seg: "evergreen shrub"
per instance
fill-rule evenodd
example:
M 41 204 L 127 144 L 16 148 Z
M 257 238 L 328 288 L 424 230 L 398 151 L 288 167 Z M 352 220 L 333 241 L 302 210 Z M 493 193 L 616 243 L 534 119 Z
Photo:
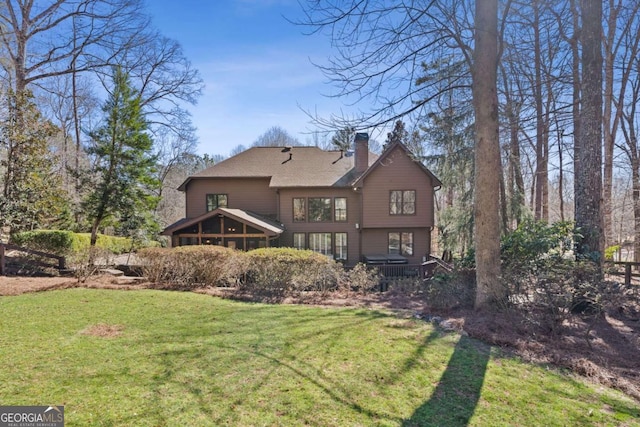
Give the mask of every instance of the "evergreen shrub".
M 302 291 L 317 291 L 326 292 L 337 289 L 338 281 L 343 273 L 342 265 L 328 257 L 310 250 L 300 250 L 292 248 L 261 248 L 244 253 L 247 263 L 247 274 L 242 286 L 243 290 L 259 295 L 276 296 L 295 295 Z
M 65 256 L 71 254 L 74 249 L 75 233 L 63 230 L 36 230 L 18 233 L 12 236 L 11 243 L 31 249 L 50 253 L 61 256 Z
M 75 233 L 71 231 L 63 230 L 36 230 L 32 231 L 23 232 L 13 235 L 11 241 L 17 245 L 62 256 L 67 256 L 88 251 L 90 246 L 90 233 Z M 96 247 L 113 254 L 120 254 L 129 252 L 132 247 L 131 239 L 127 237 L 110 236 L 98 234 L 96 243 Z
M 451 272 L 438 272 L 429 280 L 424 283 L 424 297 L 430 307 L 439 310 L 448 310 L 456 308 L 469 308 L 473 307 L 475 299 L 475 270 L 467 268 L 457 268 Z

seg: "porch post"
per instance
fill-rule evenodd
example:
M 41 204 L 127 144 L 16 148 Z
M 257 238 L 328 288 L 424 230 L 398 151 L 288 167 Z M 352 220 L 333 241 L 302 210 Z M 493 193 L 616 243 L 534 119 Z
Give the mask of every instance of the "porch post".
M 225 230 L 225 220 L 224 222 L 225 217 L 221 215 L 220 219 L 221 243 L 222 246 L 226 246 L 225 235 L 226 235 Z

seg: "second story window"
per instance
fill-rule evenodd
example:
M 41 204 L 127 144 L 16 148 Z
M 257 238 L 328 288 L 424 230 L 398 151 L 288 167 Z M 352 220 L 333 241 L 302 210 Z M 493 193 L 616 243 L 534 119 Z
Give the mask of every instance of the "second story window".
M 306 198 L 293 198 L 293 222 L 302 222 L 306 221 Z
M 389 211 L 391 215 L 411 215 L 415 214 L 416 210 L 416 194 L 415 190 L 392 190 L 390 193 L 390 211 Z
M 309 221 L 316 222 L 330 222 L 332 219 L 332 213 L 331 198 L 309 198 L 308 201 L 309 206 L 308 207 Z
M 228 199 L 226 194 L 206 194 L 206 208 L 207 212 L 213 211 L 218 208 L 228 207 Z
M 336 197 L 334 200 L 334 221 L 339 222 L 343 222 L 347 221 L 347 199 L 342 197 Z

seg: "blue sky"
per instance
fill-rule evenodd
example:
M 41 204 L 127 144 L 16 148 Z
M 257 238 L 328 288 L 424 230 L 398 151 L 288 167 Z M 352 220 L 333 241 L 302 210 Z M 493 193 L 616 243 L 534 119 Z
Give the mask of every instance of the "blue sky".
M 195 124 L 199 141 L 198 153 L 229 155 L 230 150 L 240 144 L 248 146 L 272 126 L 280 126 L 303 143 L 310 141 L 309 132 L 314 129 L 303 109 L 327 116 L 350 108 L 340 101 L 323 96 L 335 92 L 335 88 L 327 84 L 325 76 L 311 62 L 325 62 L 330 53 L 330 42 L 326 37 L 304 35 L 305 28 L 293 25 L 285 20 L 299 18 L 302 12 L 297 0 L 147 0 L 147 8 L 152 17 L 154 25 L 165 35 L 178 41 L 182 46 L 186 56 L 199 71 L 206 86 L 197 105 L 189 108 Z

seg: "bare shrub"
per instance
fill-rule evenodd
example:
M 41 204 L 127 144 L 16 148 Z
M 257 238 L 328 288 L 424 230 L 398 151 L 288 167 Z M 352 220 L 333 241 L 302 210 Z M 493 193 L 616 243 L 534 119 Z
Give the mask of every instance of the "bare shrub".
M 190 274 L 182 274 L 188 278 L 188 285 L 215 286 L 226 286 L 231 283 L 235 283 L 237 278 L 242 272 L 240 268 L 241 263 L 233 261 L 237 258 L 243 255 L 239 252 L 225 247 L 217 246 L 182 246 L 174 250 L 180 264 L 189 267 Z
M 392 292 L 398 294 L 408 296 L 417 296 L 423 293 L 426 287 L 426 286 L 422 278 L 416 277 L 405 277 L 394 280 L 390 283 L 388 288 L 388 292 Z
M 109 251 L 98 247 L 89 247 L 87 250 L 76 252 L 67 257 L 67 265 L 73 272 L 79 283 L 84 283 L 90 277 L 98 272 L 102 266 L 101 264 L 113 256 Z
M 172 269 L 170 265 L 171 259 L 171 249 L 165 248 L 147 248 L 138 251 L 137 256 L 142 266 L 143 275 L 152 283 L 165 283 L 171 281 Z
M 436 274 L 430 279 L 425 281 L 424 286 L 424 297 L 427 303 L 431 308 L 439 310 L 449 310 L 455 308 L 468 308 L 473 307 L 475 296 L 475 275 L 473 269 L 457 269 L 452 272 L 440 273 Z
M 505 269 L 503 278 L 510 291 L 510 308 L 518 311 L 529 324 L 537 328 L 539 332 L 552 335 L 561 335 L 571 319 L 575 314 L 591 324 L 606 313 L 621 313 L 630 310 L 633 305 L 632 291 L 626 288 L 624 284 L 603 280 L 596 265 L 588 260 L 576 260 L 565 257 L 550 256 L 537 262 L 534 268 Z
M 340 281 L 342 290 L 348 292 L 346 293 L 355 292 L 361 294 L 365 294 L 378 291 L 379 289 L 380 274 L 377 270 L 368 267 L 362 263 L 358 263 L 353 268 L 344 271 Z
M 184 246 L 173 249 L 163 248 L 146 248 L 137 253 L 142 263 L 143 273 L 151 282 L 171 287 L 186 289 L 208 286 L 227 286 L 236 284 L 243 273 L 242 263 L 239 259 L 242 255 L 238 252 L 228 248 L 216 246 Z

